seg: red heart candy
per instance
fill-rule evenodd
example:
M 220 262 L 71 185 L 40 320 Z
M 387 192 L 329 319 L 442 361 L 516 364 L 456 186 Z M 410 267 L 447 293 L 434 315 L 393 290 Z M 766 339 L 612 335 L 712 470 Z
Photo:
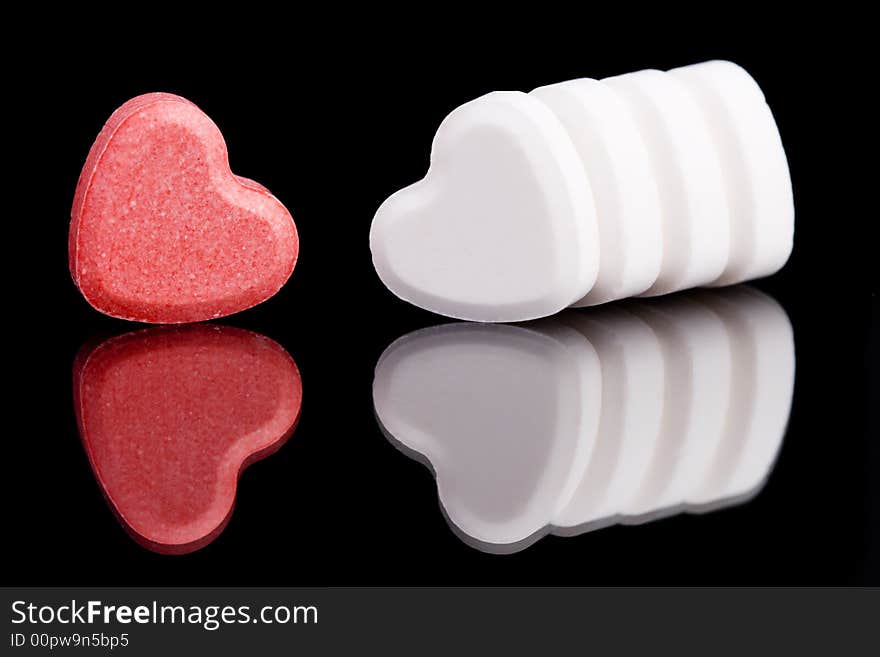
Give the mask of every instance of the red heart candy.
M 146 329 L 111 338 L 96 346 L 81 348 L 74 366 L 74 402 L 80 435 L 96 477 L 118 520 L 141 546 L 161 553 L 182 554 L 201 548 L 219 535 L 232 513 L 239 474 L 249 464 L 276 451 L 291 434 L 300 414 L 302 391 L 301 380 L 294 361 L 280 345 L 262 335 L 234 328 L 203 324 L 190 326 Z
M 217 126 L 189 100 L 170 94 L 153 92 L 129 100 L 113 113 L 94 142 L 80 176 L 73 204 L 69 243 L 70 270 L 74 281 L 88 302 L 100 312 L 119 318 L 154 323 L 174 323 L 204 320 L 228 315 L 256 305 L 275 294 L 290 276 L 298 255 L 298 236 L 290 213 L 267 189 L 255 182 L 234 175 L 229 168 L 226 145 Z

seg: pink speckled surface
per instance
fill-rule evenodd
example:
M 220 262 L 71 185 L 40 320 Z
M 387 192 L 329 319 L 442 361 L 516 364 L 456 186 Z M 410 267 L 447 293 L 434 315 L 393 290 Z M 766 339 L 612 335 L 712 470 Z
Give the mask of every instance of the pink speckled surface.
M 179 323 L 221 317 L 254 306 L 275 294 L 290 276 L 298 256 L 298 237 L 292 216 L 264 186 L 230 172 L 225 142 L 217 126 L 191 102 L 173 94 L 153 93 L 131 99 L 114 112 L 94 142 L 80 176 L 73 204 L 69 245 L 71 277 L 91 306 L 114 317 L 153 323 Z
M 152 328 L 121 335 L 81 350 L 74 366 L 74 402 L 81 438 L 101 489 L 124 528 L 141 545 L 157 552 L 174 554 L 190 552 L 206 545 L 220 534 L 233 510 L 238 476 L 247 465 L 277 450 L 289 437 L 299 417 L 303 388 L 295 362 L 280 345 L 262 335 L 235 328 L 201 324 L 192 326 Z

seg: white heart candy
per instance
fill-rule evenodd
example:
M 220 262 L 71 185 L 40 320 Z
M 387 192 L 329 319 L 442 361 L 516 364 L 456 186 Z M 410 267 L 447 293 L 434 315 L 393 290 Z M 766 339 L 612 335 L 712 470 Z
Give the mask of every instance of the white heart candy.
M 440 125 L 433 144 L 430 169 L 424 179 L 392 195 L 379 207 L 369 236 L 374 265 L 381 279 L 394 294 L 419 306 L 447 316 L 484 321 L 515 321 L 553 314 L 579 299 L 594 283 L 598 269 L 598 233 L 591 189 L 580 160 L 561 123 L 538 98 L 519 92 L 493 92 L 457 108 Z
M 435 138 L 427 177 L 391 196 L 377 211 L 369 238 L 375 267 L 382 281 L 399 297 L 439 314 L 479 321 L 520 321 L 549 315 L 568 305 L 587 306 L 635 295 L 654 296 L 698 286 L 724 285 L 771 274 L 783 266 L 792 249 L 793 213 L 791 182 L 778 130 L 760 88 L 745 71 L 731 62 L 713 61 L 668 71 L 645 70 L 600 80 L 580 79 L 538 88 L 529 94 L 496 91 L 457 108 L 443 121 Z
M 589 180 L 596 207 L 601 253 L 599 270 L 595 284 L 584 297 L 573 304 L 578 307 L 597 304 L 643 293 L 654 283 L 660 273 L 663 238 L 661 229 L 662 211 L 649 155 L 635 119 L 627 104 L 610 86 L 593 79 L 580 79 L 535 89 L 531 93 L 548 105 L 564 125 L 581 159 Z

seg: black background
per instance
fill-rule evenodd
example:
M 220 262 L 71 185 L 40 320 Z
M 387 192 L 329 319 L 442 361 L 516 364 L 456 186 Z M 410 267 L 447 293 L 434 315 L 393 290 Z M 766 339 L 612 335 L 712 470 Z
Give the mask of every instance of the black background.
M 400 15 L 385 27 L 331 23 L 290 23 L 268 32 L 272 17 L 261 15 L 254 25 L 198 26 L 203 42 L 194 43 L 192 28 L 167 23 L 146 34 L 84 27 L 63 43 L 34 35 L 32 49 L 53 48 L 45 66 L 39 57 L 12 68 L 10 141 L 22 149 L 11 159 L 21 173 L 10 180 L 7 311 L 10 387 L 4 475 L 7 585 L 272 585 L 850 583 L 880 583 L 880 459 L 876 407 L 877 268 L 867 249 L 877 210 L 871 180 L 876 163 L 861 164 L 860 151 L 868 145 L 861 118 L 868 86 L 857 83 L 858 51 L 829 41 L 832 24 L 759 28 L 767 17 L 757 13 L 744 28 L 720 32 L 724 12 L 714 12 L 694 27 L 677 31 L 639 19 L 644 35 L 623 22 L 580 21 L 563 12 L 548 22 L 467 30 L 465 20 L 431 33 L 424 28 L 433 18 Z M 372 367 L 388 343 L 411 330 L 447 321 L 400 301 L 384 288 L 372 269 L 367 237 L 372 214 L 387 195 L 424 175 L 435 128 L 458 105 L 495 88 L 521 90 L 576 77 L 600 77 L 646 68 L 664 69 L 714 58 L 732 59 L 758 79 L 776 116 L 788 155 L 796 198 L 795 251 L 784 271 L 757 284 L 783 303 L 795 328 L 797 375 L 792 417 L 777 466 L 763 492 L 747 505 L 702 516 L 680 516 L 637 527 L 612 527 L 574 538 L 547 537 L 517 555 L 481 554 L 458 540 L 442 519 L 431 474 L 388 444 L 375 423 L 371 401 Z M 177 92 L 198 104 L 224 131 L 234 172 L 265 184 L 294 215 L 301 241 L 300 261 L 284 290 L 263 305 L 220 322 L 265 333 L 288 349 L 303 375 L 304 403 L 299 427 L 283 450 L 243 472 L 231 523 L 215 542 L 192 555 L 173 557 L 146 552 L 121 530 L 103 499 L 78 439 L 71 396 L 71 365 L 79 345 L 95 335 L 120 334 L 139 326 L 101 316 L 78 295 L 67 270 L 67 232 L 73 192 L 89 147 L 109 114 L 131 96 L 151 91 Z M 854 33 L 839 40 L 859 45 Z

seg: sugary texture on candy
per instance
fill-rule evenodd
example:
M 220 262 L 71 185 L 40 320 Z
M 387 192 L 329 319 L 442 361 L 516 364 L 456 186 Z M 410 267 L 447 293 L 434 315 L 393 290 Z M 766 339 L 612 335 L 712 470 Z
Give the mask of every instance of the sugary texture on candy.
M 299 416 L 302 394 L 301 379 L 294 361 L 281 346 L 264 336 L 246 330 L 206 324 L 179 327 L 155 327 L 118 336 L 80 350 L 74 366 L 74 402 L 81 438 L 99 485 L 125 530 L 142 546 L 161 553 L 187 553 L 204 546 L 219 535 L 232 512 L 239 473 L 251 463 L 276 451 L 290 436 Z
M 190 101 L 169 93 L 149 93 L 129 100 L 112 114 L 91 148 L 78 182 L 72 210 L 69 244 L 70 269 L 74 281 L 90 305 L 110 316 L 152 323 L 176 323 L 204 320 L 228 315 L 256 305 L 275 294 L 290 276 L 298 256 L 298 235 L 290 213 L 264 186 L 230 172 L 225 141 L 216 125 Z

